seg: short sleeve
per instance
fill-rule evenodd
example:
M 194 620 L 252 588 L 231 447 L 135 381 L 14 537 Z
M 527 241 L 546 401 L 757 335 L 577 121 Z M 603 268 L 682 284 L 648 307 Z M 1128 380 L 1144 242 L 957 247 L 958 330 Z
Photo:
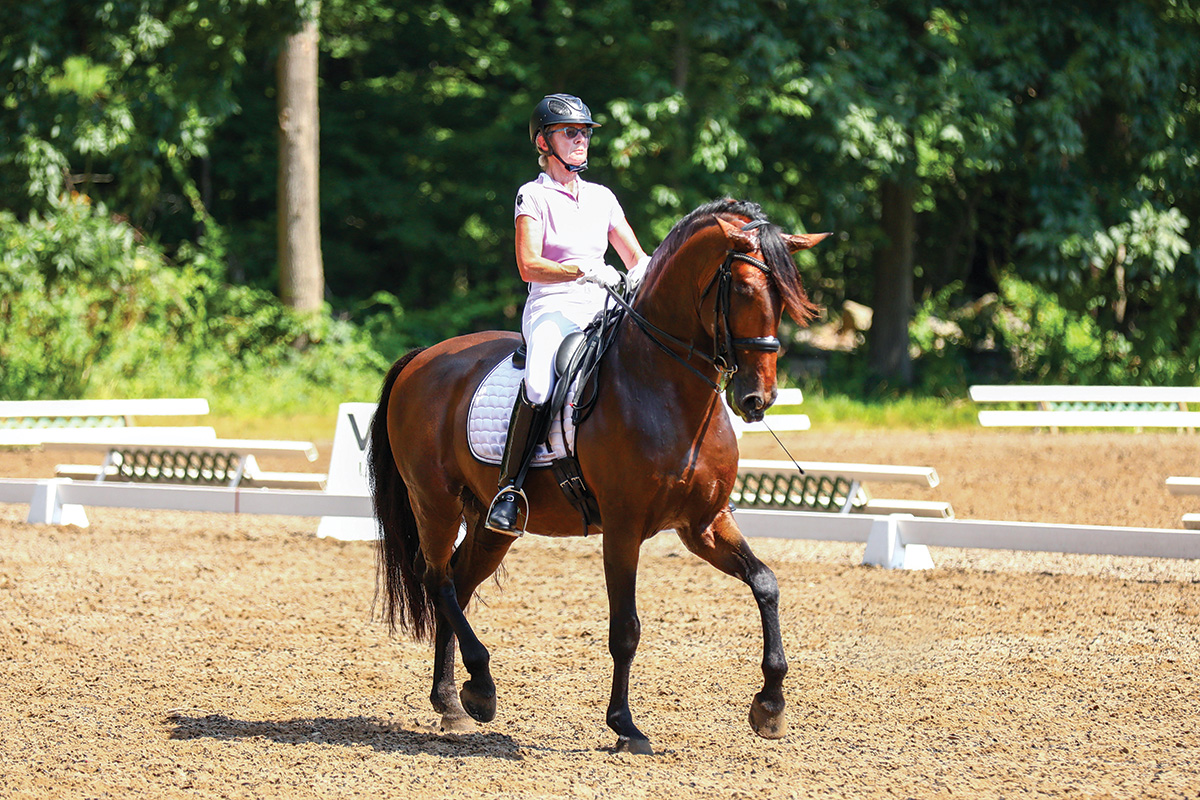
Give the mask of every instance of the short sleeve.
M 535 184 L 526 184 L 520 188 L 515 199 L 514 220 L 522 216 L 530 216 L 536 220 L 544 222 L 547 215 L 547 211 L 544 198 Z
M 625 217 L 623 210 L 613 192 L 605 187 L 608 196 L 609 204 L 609 219 L 607 228 L 611 232 Z

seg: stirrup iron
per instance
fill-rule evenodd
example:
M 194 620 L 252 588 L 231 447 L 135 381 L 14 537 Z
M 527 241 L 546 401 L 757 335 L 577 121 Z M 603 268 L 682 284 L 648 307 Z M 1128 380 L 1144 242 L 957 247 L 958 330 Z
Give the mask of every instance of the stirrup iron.
M 517 527 L 517 522 L 520 512 L 520 503 L 524 502 L 526 529 L 528 524 L 531 507 L 527 496 L 522 488 L 510 484 L 495 495 L 488 509 L 485 519 L 485 527 L 492 531 L 518 537 L 522 536 L 527 531 Z M 511 520 L 500 514 L 508 511 L 510 503 L 512 516 Z

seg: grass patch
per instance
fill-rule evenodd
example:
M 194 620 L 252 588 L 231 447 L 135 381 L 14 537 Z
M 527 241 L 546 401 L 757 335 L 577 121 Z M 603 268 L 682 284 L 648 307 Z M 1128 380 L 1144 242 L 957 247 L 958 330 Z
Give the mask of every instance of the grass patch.
M 814 430 L 845 429 L 850 430 L 873 429 L 934 431 L 973 428 L 978 426 L 975 407 L 969 400 L 906 396 L 877 400 L 862 400 L 845 395 L 806 392 L 804 405 L 787 410 L 808 414 Z

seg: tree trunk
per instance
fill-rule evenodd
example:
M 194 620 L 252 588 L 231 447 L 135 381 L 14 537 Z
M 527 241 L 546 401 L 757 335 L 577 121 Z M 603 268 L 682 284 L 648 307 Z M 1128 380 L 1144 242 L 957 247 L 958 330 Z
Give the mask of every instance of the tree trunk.
M 319 223 L 319 166 L 317 76 L 318 46 L 318 29 L 315 16 L 298 32 L 287 38 L 277 64 L 279 155 L 277 196 L 278 208 L 278 232 L 277 243 L 280 279 L 280 296 L 284 303 L 298 310 L 313 311 L 320 309 L 323 301 L 324 282 Z
M 911 385 L 913 377 L 912 361 L 909 352 L 909 327 L 914 301 L 913 278 L 915 229 L 914 184 L 888 180 L 881 187 L 881 223 L 889 243 L 878 253 L 876 264 L 873 319 L 870 331 L 868 362 L 871 371 L 882 379 L 903 386 Z

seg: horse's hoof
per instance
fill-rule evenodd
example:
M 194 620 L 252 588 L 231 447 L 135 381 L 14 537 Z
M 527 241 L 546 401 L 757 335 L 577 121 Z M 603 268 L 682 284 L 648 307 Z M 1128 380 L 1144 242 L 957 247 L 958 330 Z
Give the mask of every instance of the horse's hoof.
M 614 752 L 618 753 L 625 752 L 637 755 L 653 755 L 653 750 L 648 739 L 642 738 L 633 738 L 622 736 L 618 739 Z
M 475 721 L 465 714 L 459 713 L 453 714 L 446 714 L 442 716 L 440 726 L 440 732 L 448 734 L 468 734 L 473 733 L 477 730 Z
M 463 685 L 460 691 L 460 699 L 466 711 L 474 720 L 485 723 L 493 720 L 496 714 L 496 698 L 494 689 L 486 692 L 479 692 L 469 679 Z
M 750 708 L 749 717 L 749 722 L 753 731 L 762 738 L 771 739 L 780 739 L 785 737 L 787 733 L 787 725 L 783 702 L 765 702 L 757 695 Z

